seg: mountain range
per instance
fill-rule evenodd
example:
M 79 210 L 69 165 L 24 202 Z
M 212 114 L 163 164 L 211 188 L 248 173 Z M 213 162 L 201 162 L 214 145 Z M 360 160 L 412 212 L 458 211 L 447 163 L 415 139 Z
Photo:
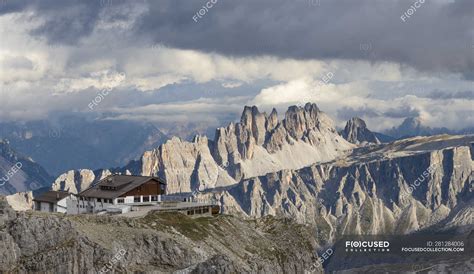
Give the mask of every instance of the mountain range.
M 292 106 L 280 117 L 274 108 L 270 113 L 260 112 L 256 106 L 244 108 L 239 122 L 216 129 L 214 140 L 198 135 L 191 142 L 173 137 L 154 149 L 144 152 L 142 156 L 121 167 L 105 169 L 74 169 L 59 175 L 52 185 L 52 189 L 78 193 L 108 175 L 118 173 L 161 177 L 167 181 L 167 193 L 191 192 L 200 200 L 216 200 L 220 206 L 221 212 L 237 219 L 219 220 L 220 227 L 230 223 L 247 232 L 249 223 L 240 223 L 244 220 L 264 220 L 270 216 L 278 219 L 270 225 L 278 227 L 287 220 L 294 224 L 309 228 L 314 239 L 309 250 L 323 251 L 345 235 L 407 235 L 419 232 L 466 234 L 472 230 L 474 203 L 474 135 L 452 135 L 418 136 L 387 142 L 380 141 L 378 134 L 370 131 L 364 121 L 356 117 L 348 121 L 343 131 L 338 133 L 331 118 L 314 104 L 309 103 L 302 107 Z M 193 255 L 194 270 L 201 269 L 203 273 L 213 267 L 246 271 L 249 264 L 263 269 L 270 265 L 249 262 L 265 260 L 261 257 L 266 251 L 249 252 L 260 255 L 246 263 L 241 263 L 237 252 L 207 253 L 203 259 L 186 248 L 182 251 Z M 81 246 L 94 246 L 95 253 L 103 249 L 104 236 L 90 236 L 90 232 L 102 227 L 108 220 L 94 220 L 90 226 L 78 219 L 70 220 L 47 220 L 58 225 L 79 227 L 79 231 L 70 232 L 80 235 L 86 229 L 87 240 L 74 235 L 73 241 L 79 241 Z M 264 255 L 273 260 L 278 257 L 276 264 L 281 269 L 289 267 L 287 259 L 297 252 L 279 250 L 280 255 Z M 307 269 L 311 256 L 305 247 L 304 261 L 290 267 L 296 269 Z M 362 262 L 349 263 L 329 267 L 333 269 L 348 269 L 365 266 Z M 138 253 L 143 252 L 146 241 L 137 240 L 134 244 Z M 186 231 L 185 234 L 195 246 L 204 244 Z M 206 222 L 205 229 L 201 224 L 195 228 L 214 233 Z M 128 224 L 137 229 L 147 228 L 149 224 L 142 224 Z M 209 240 L 205 245 L 211 249 L 216 248 L 216 243 Z M 392 260 L 392 269 L 399 269 L 399 262 Z M 254 227 L 260 233 L 269 233 L 265 224 L 265 229 Z M 298 233 L 292 240 L 303 243 Z M 134 230 L 140 240 L 144 231 Z M 281 230 L 274 237 L 286 237 Z M 222 236 L 216 230 L 213 238 Z M 160 237 L 178 237 L 174 236 L 160 234 Z M 263 238 L 262 247 L 269 243 Z M 137 264 L 131 258 L 129 264 Z M 88 263 L 92 258 L 84 258 Z M 31 234 L 35 231 L 24 231 Z
M 145 152 L 141 158 L 121 168 L 92 170 L 72 170 L 59 176 L 53 184 L 53 189 L 78 192 L 112 173 L 120 173 L 163 177 L 167 182 L 168 193 L 197 191 L 202 198 L 219 200 L 223 212 L 250 217 L 260 217 L 274 215 L 290 217 L 302 223 L 315 223 L 327 229 L 322 232 L 329 240 L 346 233 L 407 233 L 432 226 L 447 218 L 462 226 L 471 223 L 461 212 L 472 209 L 474 136 L 458 136 L 444 135 L 410 138 L 382 144 L 373 133 L 367 129 L 365 122 L 357 118 L 351 119 L 342 133 L 338 134 L 331 119 L 314 104 L 307 104 L 303 107 L 290 107 L 281 121 L 274 109 L 270 114 L 260 112 L 256 107 L 245 107 L 240 122 L 216 129 L 215 141 L 199 135 L 190 143 L 177 138 L 172 138 L 156 149 Z M 412 186 L 418 177 L 424 181 L 420 186 Z
M 458 130 L 453 130 L 443 127 L 431 127 L 424 125 L 423 119 L 419 117 L 406 117 L 400 125 L 387 130 L 383 132 L 386 135 L 397 139 L 401 139 L 409 137 L 420 136 L 429 136 L 443 134 L 459 135 L 466 134 L 474 134 L 474 128 L 470 127 Z
M 43 188 L 49 188 L 53 177 L 49 175 L 43 167 L 35 162 L 31 159 L 16 152 L 7 140 L 0 140 L 0 194 L 10 194 L 14 193 L 40 189 Z
M 210 140 L 204 136 L 197 136 L 190 142 L 173 137 L 158 148 L 145 152 L 140 159 L 131 162 L 122 168 L 90 170 L 88 169 L 72 170 L 60 175 L 53 184 L 53 189 L 69 190 L 75 192 L 83 189 L 111 173 L 134 174 L 148 176 L 159 176 L 167 181 L 167 189 L 169 193 L 194 191 L 233 185 L 244 179 L 284 169 L 298 169 L 316 162 L 330 161 L 355 146 L 338 134 L 332 120 L 314 104 L 307 104 L 303 107 L 291 106 L 280 121 L 275 109 L 269 114 L 260 112 L 257 107 L 245 107 L 239 123 L 231 123 L 226 127 L 216 129 L 215 140 Z
M 153 125 L 149 124 L 130 121 L 123 121 L 90 119 L 69 115 L 58 118 L 53 121 L 44 120 L 21 123 L 8 122 L 0 124 L 0 138 L 7 139 L 15 150 L 24 155 L 28 155 L 47 170 L 49 174 L 57 176 L 65 171 L 79 167 L 92 168 L 115 166 L 120 166 L 125 164 L 139 156 L 146 150 L 157 147 L 167 139 L 166 135 Z

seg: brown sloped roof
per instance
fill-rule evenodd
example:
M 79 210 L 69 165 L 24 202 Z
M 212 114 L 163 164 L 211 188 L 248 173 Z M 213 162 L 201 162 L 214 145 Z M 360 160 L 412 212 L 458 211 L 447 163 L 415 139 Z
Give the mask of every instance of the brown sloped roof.
M 118 197 L 143 184 L 148 182 L 152 180 L 156 181 L 164 185 L 166 184 L 160 178 L 148 176 L 117 175 L 110 175 L 87 189 L 78 194 L 79 196 L 88 197 L 100 198 L 113 199 Z M 112 189 L 105 190 L 101 189 L 101 186 L 111 187 Z
M 70 195 L 72 195 L 68 192 L 64 191 L 48 191 L 38 196 L 40 197 L 36 197 L 33 199 L 34 201 L 43 202 L 55 203 L 61 200 Z

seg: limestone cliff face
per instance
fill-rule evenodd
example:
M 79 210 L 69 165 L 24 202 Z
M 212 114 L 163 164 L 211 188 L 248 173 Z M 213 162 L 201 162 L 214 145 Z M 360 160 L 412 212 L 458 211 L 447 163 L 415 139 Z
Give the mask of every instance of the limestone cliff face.
M 187 142 L 175 137 L 170 140 L 158 148 L 152 151 L 145 152 L 141 159 L 141 170 L 139 174 L 149 176 L 156 175 L 165 179 L 168 182 L 167 189 L 168 193 L 181 192 L 189 192 L 196 189 L 200 190 L 225 185 L 234 184 L 235 182 L 215 161 L 211 154 L 209 140 L 205 137 L 198 136 L 191 142 Z
M 231 176 L 238 181 L 247 178 L 264 174 L 271 171 L 275 171 L 287 168 L 299 168 L 316 162 L 332 160 L 346 150 L 354 147 L 338 135 L 331 119 L 318 109 L 316 105 L 307 103 L 304 108 L 293 106 L 288 109 L 283 120 L 278 122 L 277 110 L 273 110 L 269 116 L 265 113 L 260 113 L 256 107 L 245 107 L 240 123 L 230 125 L 226 128 L 219 128 L 216 132 L 216 138 L 212 153 L 218 164 L 225 167 Z
M 151 176 L 159 176 L 167 180 L 167 193 L 184 192 L 208 189 L 236 184 L 240 180 L 284 169 L 297 169 L 318 162 L 332 160 L 354 146 L 338 135 L 331 119 L 318 109 L 316 105 L 307 103 L 305 107 L 290 107 L 285 115 L 285 119 L 279 122 L 276 110 L 272 111 L 269 115 L 262 113 L 255 107 L 245 107 L 239 123 L 232 123 L 225 127 L 217 129 L 214 142 L 204 137 L 197 135 L 191 143 L 175 137 L 153 150 L 145 152 L 138 161 L 134 161 L 122 168 L 111 170 L 100 170 L 96 171 L 86 170 L 70 171 L 58 177 L 53 185 L 53 189 L 69 190 L 75 192 L 80 191 L 102 178 L 99 174 L 109 174 L 115 172 Z
M 454 218 L 451 222 L 463 225 L 472 225 L 474 221 L 465 214 L 474 209 L 474 164 L 473 150 L 474 136 L 465 137 L 455 136 L 437 136 L 428 138 L 415 138 L 393 143 L 391 147 L 365 148 L 356 149 L 343 160 L 322 164 L 318 164 L 298 170 L 285 170 L 245 180 L 236 185 L 221 191 L 202 194 L 208 196 L 213 196 L 219 201 L 225 213 L 256 217 L 268 215 L 282 215 L 290 217 L 301 223 L 315 223 L 320 228 L 319 232 L 321 237 L 327 236 L 329 240 L 341 234 L 362 234 L 407 233 L 433 226 L 448 218 Z M 451 216 L 455 212 L 459 212 L 455 218 Z
M 61 175 L 56 179 L 52 185 L 52 190 L 61 190 L 68 191 L 72 193 L 78 193 L 83 190 L 88 188 L 93 182 L 100 180 L 106 177 L 112 173 L 108 170 L 99 170 L 94 172 L 90 170 L 86 169 L 79 170 L 72 170 L 65 173 Z
M 27 192 L 20 192 L 10 195 L 6 196 L 6 199 L 9 205 L 16 211 L 24 211 L 32 209 L 34 204 L 33 199 L 33 194 L 32 190 Z

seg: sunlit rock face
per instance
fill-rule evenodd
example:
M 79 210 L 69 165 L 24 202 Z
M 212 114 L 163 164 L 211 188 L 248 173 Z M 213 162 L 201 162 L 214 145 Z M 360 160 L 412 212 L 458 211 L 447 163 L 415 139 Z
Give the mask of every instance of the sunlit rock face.
M 436 226 L 446 227 L 460 227 L 472 225 L 471 213 L 473 200 L 473 150 L 474 136 L 453 136 L 445 135 L 409 138 L 386 144 L 373 143 L 369 146 L 351 144 L 336 132 L 332 120 L 312 103 L 303 107 L 290 107 L 283 120 L 279 120 L 275 109 L 269 114 L 259 112 L 256 107 L 245 107 L 240 123 L 232 123 L 226 127 L 217 129 L 214 141 L 199 135 L 191 143 L 174 137 L 158 148 L 144 153 L 142 157 L 122 168 L 95 171 L 79 170 L 64 174 L 57 179 L 53 187 L 57 189 L 81 190 L 111 173 L 120 173 L 162 177 L 166 180 L 169 193 L 199 190 L 204 192 L 199 195 L 206 199 L 216 199 L 224 212 L 253 218 L 269 215 L 289 217 L 300 223 L 315 224 L 320 237 L 331 240 L 342 234 L 364 234 L 407 233 Z M 363 121 L 353 120 L 348 128 L 358 130 L 354 136 L 360 141 L 364 135 L 359 131 L 365 128 Z
M 341 234 L 381 234 L 408 233 L 435 226 L 450 227 L 473 226 L 472 214 L 474 199 L 473 150 L 474 136 L 443 136 L 418 137 L 395 142 L 385 146 L 359 148 L 348 154 L 346 158 L 328 163 L 312 165 L 303 169 L 278 171 L 261 176 L 244 180 L 236 185 L 217 192 L 206 194 L 220 201 L 223 211 L 227 213 L 253 217 L 261 217 L 267 215 L 284 215 L 302 223 L 313 223 L 321 228 L 321 233 L 332 239 Z
M 316 105 L 307 103 L 304 107 L 290 107 L 286 113 L 283 120 L 279 121 L 277 113 L 275 109 L 268 115 L 259 111 L 257 107 L 245 107 L 239 123 L 232 123 L 216 130 L 215 140 L 210 140 L 206 137 L 196 136 L 193 141 L 189 142 L 176 137 L 172 138 L 154 150 L 145 152 L 139 160 L 130 162 L 126 167 L 111 170 L 80 170 L 67 172 L 59 176 L 53 185 L 53 189 L 68 190 L 74 192 L 79 192 L 111 172 L 127 173 L 139 175 L 158 176 L 166 180 L 168 193 L 183 192 L 207 189 L 237 184 L 240 180 L 284 169 L 297 169 L 314 163 L 333 160 L 355 146 L 338 135 L 333 122 L 327 115 L 319 110 Z

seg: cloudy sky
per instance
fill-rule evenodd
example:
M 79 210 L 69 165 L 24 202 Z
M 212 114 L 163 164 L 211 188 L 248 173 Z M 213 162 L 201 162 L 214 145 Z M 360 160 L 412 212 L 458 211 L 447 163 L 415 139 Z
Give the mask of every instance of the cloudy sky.
M 367 120 L 370 128 L 381 130 L 397 125 L 406 117 L 419 116 L 429 126 L 443 126 L 455 129 L 474 126 L 474 0 L 383 1 L 367 0 L 132 0 L 0 0 L 0 121 L 25 121 L 48 118 L 71 112 L 81 115 L 97 115 L 105 119 L 147 120 L 158 124 L 175 123 L 199 123 L 215 127 L 226 121 L 237 119 L 244 105 L 256 105 L 265 111 L 275 107 L 282 113 L 288 105 L 314 102 L 333 117 L 339 126 L 354 115 Z

